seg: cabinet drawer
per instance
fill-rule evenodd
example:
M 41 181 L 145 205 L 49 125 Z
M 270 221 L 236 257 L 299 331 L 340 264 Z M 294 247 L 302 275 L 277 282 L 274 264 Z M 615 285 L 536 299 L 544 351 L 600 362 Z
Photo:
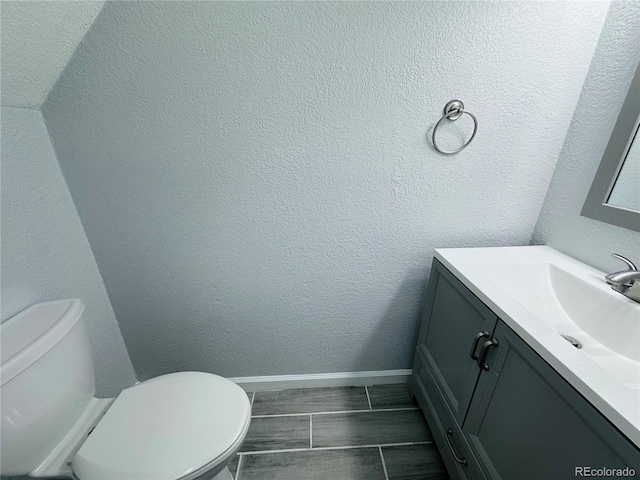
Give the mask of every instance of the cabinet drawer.
M 442 396 L 420 353 L 417 353 L 411 383 L 412 389 L 426 417 L 435 441 L 452 479 L 485 480 L 486 478 L 479 469 L 478 465 L 454 416 L 443 401 Z

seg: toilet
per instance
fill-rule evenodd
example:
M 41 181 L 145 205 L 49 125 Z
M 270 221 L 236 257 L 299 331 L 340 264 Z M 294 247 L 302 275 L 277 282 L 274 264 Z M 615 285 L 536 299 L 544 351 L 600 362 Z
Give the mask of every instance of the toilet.
M 140 383 L 123 391 L 114 399 L 96 398 L 93 364 L 88 335 L 83 317 L 84 305 L 78 298 L 33 305 L 0 325 L 0 375 L 2 476 L 65 477 L 89 480 L 233 480 L 227 466 L 240 448 L 250 424 L 251 407 L 246 393 L 234 383 L 217 375 L 199 372 L 182 372 L 163 375 Z

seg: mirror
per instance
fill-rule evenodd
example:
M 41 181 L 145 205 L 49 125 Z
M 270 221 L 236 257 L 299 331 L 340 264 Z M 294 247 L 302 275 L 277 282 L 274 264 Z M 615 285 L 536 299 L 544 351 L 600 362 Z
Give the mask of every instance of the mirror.
M 638 126 L 636 125 L 634 136 L 622 165 L 607 202 L 610 205 L 621 207 L 637 211 L 640 211 L 640 141 L 638 138 Z
M 580 215 L 630 229 L 640 232 L 640 69 L 640 65 L 637 69 L 597 172 Z

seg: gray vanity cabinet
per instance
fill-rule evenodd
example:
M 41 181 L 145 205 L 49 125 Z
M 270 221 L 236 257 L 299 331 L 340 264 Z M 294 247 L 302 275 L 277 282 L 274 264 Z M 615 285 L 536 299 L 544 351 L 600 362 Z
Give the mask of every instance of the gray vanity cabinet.
M 516 334 L 501 321 L 435 258 L 432 271 L 414 364 L 411 387 L 427 419 L 438 447 L 452 479 L 550 480 L 577 478 L 575 467 L 634 468 L 637 479 L 640 471 L 640 451 Z M 474 343 L 476 332 L 489 331 L 489 336 Z
M 481 302 L 474 296 L 467 293 L 467 288 L 436 260 L 434 260 L 427 294 L 426 307 L 424 312 L 417 345 L 417 349 L 434 378 L 443 396 L 444 401 L 460 425 L 462 425 L 479 376 L 479 370 L 476 364 L 476 356 L 484 341 L 490 338 L 497 322 L 497 317 Z
M 502 322 L 498 322 L 493 338 L 498 344 L 487 356 L 488 371 L 484 371 L 480 376 L 467 417 L 462 429 L 472 452 L 488 478 L 530 480 L 576 478 L 576 467 L 623 469 L 630 466 L 640 473 L 640 452 L 516 334 Z

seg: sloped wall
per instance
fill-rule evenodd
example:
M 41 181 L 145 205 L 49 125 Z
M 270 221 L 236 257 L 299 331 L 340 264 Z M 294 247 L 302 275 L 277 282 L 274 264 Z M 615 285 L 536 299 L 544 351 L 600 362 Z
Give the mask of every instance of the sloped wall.
M 640 36 L 640 2 L 612 2 L 612 4 L 563 148 L 533 235 L 533 243 L 545 243 L 567 254 L 604 271 L 613 272 L 625 268 L 624 264 L 611 258 L 610 253 L 619 253 L 640 264 L 640 233 L 581 216 L 581 210 L 614 126 L 640 58 L 638 43 Z
M 3 106 L 12 106 L 32 108 L 40 108 L 86 32 L 98 14 L 104 2 L 95 0 L 93 1 L 65 1 L 53 2 L 31 1 L 3 2 L 2 6 L 0 37 L 0 51 L 2 59 L 0 100 Z
M 38 302 L 80 297 L 86 305 L 85 316 L 90 336 L 94 357 L 97 395 L 104 397 L 116 396 L 122 389 L 132 385 L 136 379 L 100 274 L 79 218 L 59 168 L 41 113 L 32 109 L 1 107 L 1 184 L 0 191 L 2 210 L 1 235 L 1 319 L 4 321 L 31 305 Z
M 395 369 L 409 367 L 425 288 L 434 247 L 515 245 L 529 242 L 609 5 L 591 2 L 108 2 L 42 109 L 57 153 L 97 260 L 137 372 L 143 378 L 181 369 L 205 370 L 231 376 Z M 461 98 L 481 122 L 473 145 L 455 157 L 436 154 L 426 137 L 449 99 Z M 471 133 L 467 117 L 443 130 L 442 143 L 452 146 Z

